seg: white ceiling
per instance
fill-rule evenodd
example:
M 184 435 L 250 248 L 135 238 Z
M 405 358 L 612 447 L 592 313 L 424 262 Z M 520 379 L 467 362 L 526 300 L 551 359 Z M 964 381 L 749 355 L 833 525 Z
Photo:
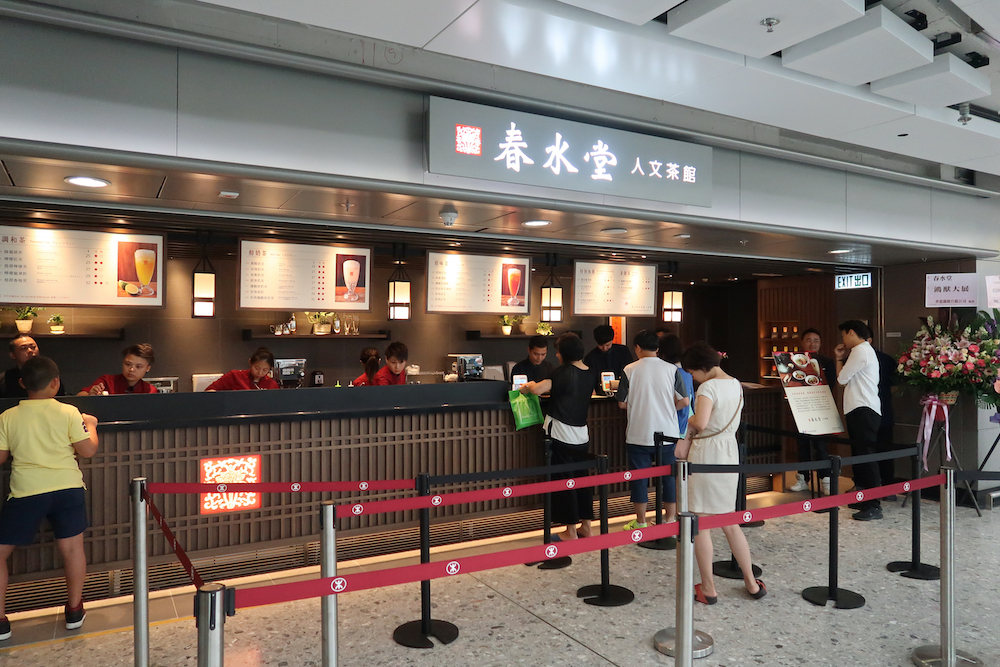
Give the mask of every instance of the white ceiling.
M 941 72 L 931 68 L 907 80 L 903 93 L 887 87 L 884 96 L 871 91 L 870 80 L 887 76 L 887 71 L 870 67 L 894 59 L 888 70 L 908 72 L 929 61 L 924 57 L 901 62 L 883 44 L 859 57 L 860 49 L 829 49 L 821 65 L 805 73 L 782 66 L 780 57 L 769 55 L 783 48 L 792 54 L 800 43 L 813 39 L 821 43 L 826 32 L 864 18 L 864 0 L 685 0 L 561 0 L 282 0 L 200 0 L 207 3 L 407 45 L 431 51 L 660 100 L 901 155 L 1000 174 L 1000 124 L 977 118 L 964 127 L 957 122 L 958 111 L 942 107 L 940 100 L 953 100 L 958 93 L 938 94 Z M 934 0 L 886 0 L 868 14 L 892 13 L 888 33 L 910 50 L 941 32 L 961 31 L 962 17 L 951 16 Z M 978 82 L 989 77 L 1000 91 L 1000 50 L 990 36 L 965 34 L 962 43 L 947 50 L 960 57 L 974 49 L 997 61 L 979 72 Z M 993 35 L 1000 35 L 1000 0 L 953 0 L 955 4 Z M 931 25 L 920 34 L 899 22 L 911 8 L 926 12 Z M 1000 93 L 973 101 L 989 108 L 1000 109 Z M 759 21 L 770 16 L 781 21 L 769 35 Z M 648 20 L 667 11 L 667 22 Z M 840 77 L 850 85 L 829 80 Z

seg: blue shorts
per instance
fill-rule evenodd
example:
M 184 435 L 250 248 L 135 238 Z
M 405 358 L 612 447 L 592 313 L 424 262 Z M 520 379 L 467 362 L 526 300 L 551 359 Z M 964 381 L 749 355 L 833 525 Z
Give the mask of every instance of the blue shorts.
M 626 444 L 629 465 L 630 469 L 635 470 L 653 467 L 654 462 L 655 450 L 654 446 L 646 446 Z M 631 496 L 631 503 L 648 503 L 648 478 L 634 480 L 630 482 Z M 667 503 L 676 503 L 676 479 L 672 476 L 663 477 L 663 488 L 664 496 L 662 502 Z M 663 465 L 672 465 L 676 464 L 675 449 L 675 443 L 662 444 L 661 459 Z
M 5 501 L 0 511 L 0 544 L 22 546 L 32 544 L 43 520 L 47 518 L 52 526 L 56 539 L 66 539 L 83 533 L 88 527 L 85 502 L 85 492 L 83 488 L 71 488 L 20 498 L 11 498 Z

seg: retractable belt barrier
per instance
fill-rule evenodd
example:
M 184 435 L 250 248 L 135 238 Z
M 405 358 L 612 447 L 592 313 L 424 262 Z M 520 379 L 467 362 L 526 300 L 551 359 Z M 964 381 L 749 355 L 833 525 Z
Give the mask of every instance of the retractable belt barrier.
M 146 485 L 149 493 L 166 494 L 223 493 L 251 492 L 272 493 L 305 492 L 342 492 L 392 490 L 415 490 L 415 481 L 411 480 L 382 480 L 339 482 L 283 482 L 261 483 L 150 483 Z
M 144 491 L 142 495 L 156 524 L 160 527 L 170 546 L 188 575 L 194 585 L 198 588 L 202 587 L 205 582 L 198 572 L 170 529 L 161 513 L 153 502 L 148 492 Z

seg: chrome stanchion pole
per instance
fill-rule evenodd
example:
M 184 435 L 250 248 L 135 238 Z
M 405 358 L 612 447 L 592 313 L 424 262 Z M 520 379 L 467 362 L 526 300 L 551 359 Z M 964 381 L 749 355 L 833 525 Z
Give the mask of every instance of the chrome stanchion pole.
M 149 609 L 147 505 L 144 494 L 146 487 L 146 478 L 141 477 L 132 479 L 131 488 L 132 511 L 133 579 L 133 621 L 134 667 L 148 667 L 150 654 L 149 641 Z
M 197 667 L 224 667 L 224 650 L 225 596 L 226 586 L 216 583 L 209 583 L 200 587 L 196 594 L 195 601 L 195 614 L 198 640 L 197 649 Z
M 677 460 L 676 466 L 679 531 L 677 549 L 677 577 L 675 627 L 669 627 L 656 633 L 653 639 L 654 648 L 665 655 L 674 656 L 676 667 L 691 667 L 693 659 L 709 656 L 714 651 L 714 641 L 708 633 L 694 630 L 693 621 L 694 586 L 693 577 L 695 566 L 694 546 L 693 541 L 697 531 L 697 516 L 688 511 L 687 485 L 689 474 L 689 461 Z
M 336 667 L 337 663 L 338 643 L 338 595 L 332 594 L 322 597 L 321 603 L 322 635 L 322 667 Z M 321 577 L 326 578 L 335 577 L 337 573 L 335 504 L 331 501 L 324 501 L 321 506 Z

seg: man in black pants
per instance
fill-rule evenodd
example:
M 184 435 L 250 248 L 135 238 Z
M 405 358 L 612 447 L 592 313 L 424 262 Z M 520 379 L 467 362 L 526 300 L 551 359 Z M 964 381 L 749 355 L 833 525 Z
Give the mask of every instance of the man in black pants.
M 878 434 L 881 423 L 881 405 L 878 392 L 879 378 L 879 363 L 874 350 L 867 340 L 872 334 L 866 324 L 857 320 L 850 320 L 838 325 L 844 342 L 835 349 L 838 382 L 844 386 L 844 408 L 847 431 L 851 440 L 852 456 L 859 456 L 875 453 Z M 856 486 L 859 490 L 875 488 L 881 485 L 879 469 L 876 463 L 853 465 Z M 879 519 L 883 517 L 880 500 L 874 499 L 850 505 L 858 510 L 852 518 L 862 521 Z
M 881 419 L 877 439 L 878 451 L 884 452 L 894 450 L 894 425 L 895 421 L 892 400 L 892 387 L 896 382 L 897 361 L 891 356 L 880 350 L 874 348 L 879 365 L 880 376 L 878 389 L 881 409 Z M 893 483 L 895 479 L 895 458 L 878 462 L 882 485 Z M 895 495 L 889 495 L 884 500 L 891 501 L 898 500 Z M 867 342 L 872 343 L 871 337 Z

